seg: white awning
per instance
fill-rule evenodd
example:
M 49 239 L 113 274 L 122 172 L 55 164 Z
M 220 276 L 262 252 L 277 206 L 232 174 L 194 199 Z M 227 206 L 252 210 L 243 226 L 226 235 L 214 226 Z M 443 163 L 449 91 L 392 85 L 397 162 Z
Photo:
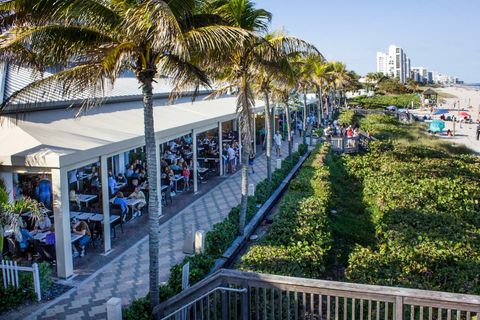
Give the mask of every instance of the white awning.
M 88 111 L 82 117 L 74 118 L 77 110 L 73 108 L 42 111 L 29 113 L 21 120 L 15 126 L 3 123 L 0 129 L 0 166 L 39 167 L 56 168 L 61 167 L 69 167 L 87 160 L 96 159 L 103 155 L 113 155 L 143 145 L 144 141 L 143 105 L 141 100 L 133 102 L 126 102 L 110 103 Z M 190 97 L 177 100 L 175 104 L 170 104 L 164 99 L 154 101 L 154 115 L 156 138 L 159 143 L 186 133 L 194 129 L 200 129 L 222 121 L 233 120 L 236 116 L 236 97 L 225 97 L 212 100 L 204 100 L 200 96 L 193 104 Z M 263 103 L 258 101 L 255 111 L 260 113 L 263 109 Z

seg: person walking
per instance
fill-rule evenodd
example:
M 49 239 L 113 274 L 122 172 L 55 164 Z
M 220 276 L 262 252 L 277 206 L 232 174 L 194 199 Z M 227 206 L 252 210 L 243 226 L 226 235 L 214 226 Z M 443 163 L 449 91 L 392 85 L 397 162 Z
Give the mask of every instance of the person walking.
M 274 142 L 275 146 L 276 154 L 277 157 L 281 157 L 281 151 L 282 137 L 279 132 L 278 130 L 274 136 Z
M 480 123 L 477 124 L 476 135 L 476 140 L 479 141 L 480 137 Z
M 249 165 L 251 170 L 251 174 L 252 174 L 256 173 L 254 171 L 254 162 L 255 156 L 253 152 L 253 150 L 250 151 L 249 160 Z

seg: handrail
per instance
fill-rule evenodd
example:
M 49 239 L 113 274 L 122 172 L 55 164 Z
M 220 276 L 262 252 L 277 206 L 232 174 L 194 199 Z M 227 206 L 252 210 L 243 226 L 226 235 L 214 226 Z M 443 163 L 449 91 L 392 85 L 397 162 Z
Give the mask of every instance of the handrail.
M 333 300 L 338 302 L 338 297 L 360 301 L 377 301 L 377 308 L 379 303 L 391 304 L 400 312 L 404 306 L 417 307 L 437 308 L 441 310 L 459 310 L 468 314 L 472 312 L 480 314 L 480 296 L 463 294 L 395 287 L 361 284 L 283 276 L 240 271 L 236 270 L 222 269 L 201 281 L 172 298 L 164 302 L 154 310 L 154 314 L 162 315 L 168 312 L 170 314 L 180 310 L 182 306 L 198 301 L 219 287 L 233 286 L 233 289 L 248 288 L 249 294 L 253 293 L 254 288 L 284 292 L 296 292 L 313 295 L 336 298 Z

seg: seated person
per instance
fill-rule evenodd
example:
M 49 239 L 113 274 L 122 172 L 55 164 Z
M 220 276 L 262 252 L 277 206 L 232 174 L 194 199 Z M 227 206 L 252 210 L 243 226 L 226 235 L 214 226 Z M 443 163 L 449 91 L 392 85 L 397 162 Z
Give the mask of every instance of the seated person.
M 34 232 L 43 232 L 49 230 L 52 224 L 47 214 L 43 214 L 41 217 L 36 220 L 34 228 Z
M 79 235 L 83 235 L 83 237 L 78 240 L 74 247 L 75 251 L 74 253 L 74 257 L 78 256 L 83 257 L 85 254 L 85 248 L 87 244 L 91 241 L 91 233 L 89 229 L 88 224 L 84 221 L 78 221 L 74 218 L 72 225 L 72 232 Z M 80 254 L 77 252 L 80 251 Z
M 134 173 L 134 169 L 133 165 L 130 165 L 128 169 L 126 171 L 125 176 L 128 178 L 132 177 L 133 173 Z
M 128 205 L 126 200 L 124 197 L 123 193 L 120 191 L 119 190 L 116 194 L 115 198 L 113 200 L 113 204 L 119 205 L 121 209 L 123 222 L 126 222 L 126 216 L 128 212 Z
M 127 183 L 127 180 L 125 176 L 121 173 L 119 173 L 117 177 L 117 183 Z
M 145 195 L 141 190 L 140 186 L 136 186 L 134 189 L 134 190 L 128 197 L 128 198 L 141 200 L 141 201 L 134 206 L 134 210 L 133 217 L 136 217 L 141 215 L 142 214 L 141 210 L 146 204 L 146 199 Z

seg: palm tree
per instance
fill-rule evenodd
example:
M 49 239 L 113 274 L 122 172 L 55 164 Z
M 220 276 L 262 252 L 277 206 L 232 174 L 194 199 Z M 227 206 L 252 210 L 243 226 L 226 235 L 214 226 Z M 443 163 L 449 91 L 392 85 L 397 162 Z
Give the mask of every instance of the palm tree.
M 369 73 L 366 75 L 366 79 L 369 84 L 371 84 L 374 91 L 376 90 L 378 85 L 383 81 L 388 78 L 388 77 L 381 72 L 376 72 L 374 73 Z
M 196 92 L 200 85 L 209 86 L 208 77 L 193 62 L 209 63 L 205 60 L 213 58 L 212 49 L 228 51 L 236 45 L 236 41 L 246 39 L 249 34 L 244 30 L 218 24 L 219 17 L 203 10 L 207 7 L 203 1 L 149 0 L 138 1 L 126 0 L 105 1 L 101 0 L 14 0 L 0 4 L 0 12 L 5 16 L 1 23 L 2 33 L 0 48 L 0 61 L 30 67 L 40 73 L 50 66 L 62 66 L 64 70 L 28 85 L 13 94 L 2 106 L 0 111 L 6 111 L 15 99 L 28 98 L 34 88 L 44 88 L 47 93 L 55 91 L 72 98 L 90 89 L 93 97 L 105 94 L 104 86 L 113 85 L 118 77 L 128 70 L 133 71 L 142 89 L 144 108 L 144 128 L 148 174 L 150 178 L 148 185 L 150 197 L 148 207 L 149 215 L 150 301 L 153 308 L 159 303 L 159 220 L 161 208 L 157 194 L 157 160 L 153 112 L 153 82 L 156 77 L 167 77 L 173 83 L 172 98 L 177 96 L 187 87 L 193 88 Z M 101 100 L 91 98 L 84 101 L 81 111 L 100 104 Z
M 313 52 L 317 52 L 316 48 L 309 44 L 297 38 L 288 36 L 283 30 L 265 34 L 264 39 L 266 43 L 261 46 L 270 46 L 275 52 L 274 59 L 262 60 L 257 61 L 254 71 L 254 91 L 263 96 L 265 104 L 266 142 L 267 176 L 270 181 L 272 177 L 271 160 L 272 128 L 270 108 L 270 96 L 274 82 L 278 82 L 284 71 L 288 66 L 288 57 L 302 53 Z M 289 122 L 287 125 L 289 129 Z
M 328 81 L 330 74 L 330 66 L 322 55 L 316 54 L 318 55 L 311 55 L 308 57 L 307 64 L 309 65 L 310 73 L 310 81 L 315 88 L 318 100 L 317 105 L 317 117 L 319 125 L 322 123 L 323 116 L 323 94 L 324 90 L 328 85 Z
M 210 71 L 217 79 L 219 87 L 213 96 L 219 95 L 234 89 L 237 93 L 237 121 L 242 142 L 241 155 L 242 171 L 241 192 L 241 208 L 239 216 L 239 234 L 243 235 L 245 227 L 248 196 L 247 192 L 248 180 L 248 159 L 251 147 L 252 122 L 253 110 L 255 104 L 253 86 L 253 67 L 261 60 L 268 60 L 274 53 L 262 38 L 262 34 L 266 34 L 271 17 L 271 13 L 265 10 L 256 8 L 251 0 L 218 0 L 213 3 L 216 12 L 231 25 L 256 34 L 256 38 L 244 40 L 243 44 L 230 52 L 223 55 L 224 60 L 217 63 Z

